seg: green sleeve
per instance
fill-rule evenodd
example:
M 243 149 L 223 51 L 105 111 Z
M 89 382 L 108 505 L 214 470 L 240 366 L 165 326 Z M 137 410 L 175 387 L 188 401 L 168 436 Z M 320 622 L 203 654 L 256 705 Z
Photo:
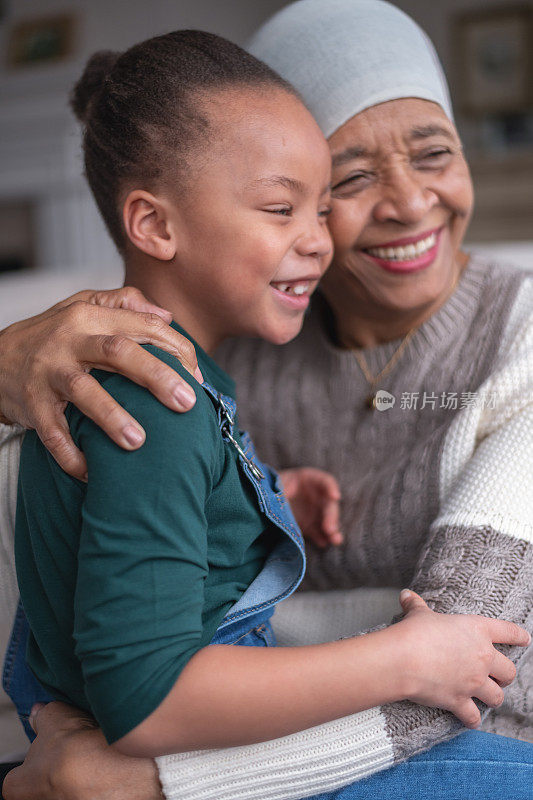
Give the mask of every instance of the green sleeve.
M 191 656 L 207 643 L 202 640 L 202 613 L 204 598 L 204 581 L 208 572 L 205 503 L 216 475 L 221 439 L 212 404 L 202 389 L 173 357 L 154 348 L 148 348 L 176 369 L 195 388 L 198 403 L 186 414 L 174 413 L 159 403 L 148 391 L 117 375 L 99 373 L 103 385 L 145 428 L 147 436 L 145 445 L 138 451 L 128 453 L 114 444 L 94 423 L 74 410 L 71 425 L 74 437 L 87 457 L 89 479 L 86 497 L 82 509 L 82 526 L 74 609 L 74 632 L 76 655 L 81 661 L 86 693 L 93 712 L 109 742 L 116 741 L 146 718 L 163 701 Z

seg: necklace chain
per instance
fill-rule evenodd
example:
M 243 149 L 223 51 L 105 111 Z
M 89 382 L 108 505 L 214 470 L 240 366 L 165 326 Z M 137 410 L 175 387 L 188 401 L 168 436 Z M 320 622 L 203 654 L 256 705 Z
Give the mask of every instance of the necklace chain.
M 378 383 L 390 373 L 401 357 L 413 335 L 417 331 L 419 326 L 414 326 L 407 333 L 396 350 L 380 372 L 374 376 L 370 371 L 366 360 L 362 352 L 359 350 L 352 349 L 352 352 L 370 388 L 371 393 L 366 402 L 367 408 L 376 409 L 376 396 L 375 391 Z M 466 265 L 466 261 L 459 269 L 452 286 L 447 296 L 446 300 L 453 295 Z
M 376 375 L 372 375 L 369 369 L 365 358 L 362 352 L 356 350 L 352 350 L 358 364 L 365 378 L 373 391 L 378 382 L 388 375 L 401 357 L 416 329 L 416 327 L 410 330 L 403 339 L 398 347 L 382 370 Z

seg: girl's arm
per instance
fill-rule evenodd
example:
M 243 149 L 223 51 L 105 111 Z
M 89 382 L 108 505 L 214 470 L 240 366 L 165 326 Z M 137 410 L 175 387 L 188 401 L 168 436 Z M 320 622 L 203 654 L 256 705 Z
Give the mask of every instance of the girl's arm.
M 312 792 L 334 789 L 391 765 L 391 754 L 379 709 L 375 708 L 265 743 L 210 751 L 183 753 L 158 759 L 159 775 L 167 800 L 232 800 L 237 794 L 248 800 L 263 800 L 265 791 L 275 800 L 301 797 Z M 106 745 L 103 735 L 86 715 L 60 703 L 53 703 L 37 712 L 33 725 L 38 735 L 23 766 L 10 775 L 4 789 L 6 800 L 54 800 L 60 795 L 67 800 L 80 800 L 95 793 L 104 800 L 123 800 L 134 797 L 157 800 L 161 791 L 150 759 L 130 759 Z M 480 643 L 471 638 L 472 631 L 484 627 L 487 621 L 482 619 L 443 617 L 438 619 L 446 640 L 431 660 L 432 642 L 437 617 L 415 594 L 403 603 L 408 617 L 392 629 L 397 636 L 396 643 L 390 639 L 388 646 L 398 645 L 399 667 L 405 678 L 385 674 L 389 652 L 381 653 L 372 634 L 359 639 L 360 644 L 374 642 L 367 650 L 349 648 L 349 640 L 341 643 L 346 653 L 350 649 L 362 662 L 353 673 L 356 681 L 370 655 L 374 665 L 381 654 L 385 659 L 378 669 L 385 686 L 394 694 L 394 685 L 409 684 L 419 702 L 437 699 L 451 679 L 451 673 L 442 674 L 446 662 L 454 675 L 459 667 L 460 644 L 456 634 L 462 630 L 468 648 L 476 650 Z M 212 671 L 208 664 L 208 695 L 202 698 L 200 711 L 218 728 L 213 735 L 226 740 L 243 722 L 244 693 L 252 692 L 251 707 L 264 714 L 255 677 L 246 671 L 244 687 L 238 685 L 242 663 L 225 664 L 231 672 L 218 688 L 229 695 L 221 700 L 228 708 L 212 708 L 211 703 L 219 692 L 213 693 Z M 313 707 L 312 697 L 304 696 L 304 681 L 309 677 L 305 672 L 295 679 L 298 695 L 287 710 L 279 707 L 285 694 L 283 675 L 275 679 L 273 701 L 269 709 L 271 724 L 277 728 L 276 714 L 292 714 L 302 698 L 304 707 Z M 205 649 L 212 652 L 226 650 L 232 654 L 249 653 L 257 663 L 246 664 L 247 668 L 263 668 L 257 659 L 266 651 L 262 649 L 214 646 Z M 321 674 L 327 665 L 320 661 L 316 692 L 322 694 L 331 679 L 337 682 L 332 701 L 347 675 Z M 371 690 L 381 697 L 387 689 L 363 673 L 363 683 L 352 692 L 364 703 L 363 692 Z M 294 648 L 305 658 L 310 652 L 344 656 L 339 647 L 326 645 L 312 648 Z M 424 656 L 410 657 L 412 636 L 426 643 Z M 453 626 L 457 648 L 447 660 L 444 656 Z M 421 684 L 420 676 L 426 672 L 429 676 L 425 688 L 429 695 L 417 694 L 414 687 Z M 509 635 L 507 623 L 493 622 L 494 630 L 501 627 L 504 637 Z M 252 709 L 247 722 L 255 727 L 258 723 Z M 181 706 L 172 723 L 189 711 Z M 500 680 L 510 666 L 501 655 L 497 655 L 505 665 Z M 214 712 L 225 716 L 212 722 Z M 469 679 L 463 675 L 466 693 Z M 180 725 L 172 724 L 172 736 Z
M 471 697 L 476 697 L 491 706 L 501 705 L 503 694 L 500 685 L 508 685 L 514 677 L 513 664 L 492 646 L 493 642 L 524 646 L 530 642 L 529 634 L 512 623 L 476 617 L 439 615 L 429 610 L 423 600 L 413 593 L 403 592 L 401 601 L 407 616 L 402 621 L 386 629 L 350 639 L 315 646 L 288 648 L 245 648 L 216 645 L 202 649 L 191 658 L 173 688 L 157 709 L 139 725 L 115 743 L 114 747 L 124 754 L 139 757 L 160 755 L 168 752 L 246 744 L 288 735 L 346 715 L 398 700 L 407 699 L 452 710 L 469 727 L 477 727 L 480 715 Z M 454 642 L 453 652 L 449 647 L 450 640 Z

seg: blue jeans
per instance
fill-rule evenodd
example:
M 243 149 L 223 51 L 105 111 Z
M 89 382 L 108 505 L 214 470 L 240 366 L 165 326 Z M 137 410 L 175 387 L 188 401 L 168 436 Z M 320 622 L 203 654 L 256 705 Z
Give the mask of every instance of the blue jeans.
M 533 744 L 497 735 L 471 730 L 463 733 L 452 740 L 441 744 L 400 764 L 338 790 L 314 796 L 307 800 L 533 800 Z

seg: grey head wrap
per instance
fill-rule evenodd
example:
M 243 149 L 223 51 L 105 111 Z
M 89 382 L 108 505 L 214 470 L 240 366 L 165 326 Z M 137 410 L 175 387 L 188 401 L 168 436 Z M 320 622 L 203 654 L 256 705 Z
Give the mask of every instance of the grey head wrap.
M 422 29 L 400 9 L 383 0 L 299 0 L 284 8 L 259 28 L 248 44 L 248 51 L 269 65 L 296 88 L 327 138 L 353 116 L 367 108 L 394 99 L 413 97 L 433 101 L 439 105 L 453 122 L 453 114 L 446 79 L 432 43 Z

